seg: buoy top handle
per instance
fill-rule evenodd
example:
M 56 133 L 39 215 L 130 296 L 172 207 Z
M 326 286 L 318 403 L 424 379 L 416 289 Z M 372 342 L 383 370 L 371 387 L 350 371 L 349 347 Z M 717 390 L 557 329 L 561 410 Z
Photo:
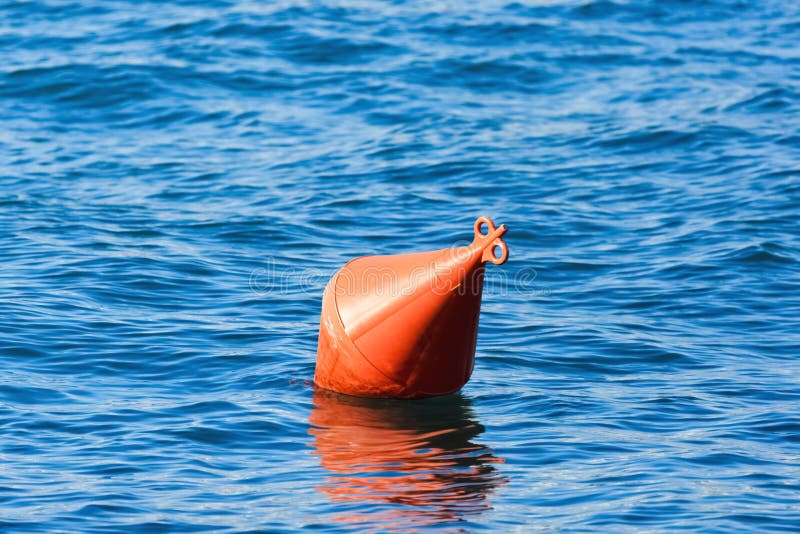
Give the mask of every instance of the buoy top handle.
M 475 237 L 472 245 L 478 244 L 483 249 L 482 262 L 491 262 L 497 265 L 501 265 L 507 261 L 508 257 L 508 248 L 506 244 L 502 239 L 502 235 L 508 230 L 504 224 L 497 228 L 494 223 L 489 217 L 481 216 L 474 222 L 474 229 Z M 481 232 L 484 226 L 486 229 L 486 233 Z M 499 249 L 499 255 L 496 253 Z

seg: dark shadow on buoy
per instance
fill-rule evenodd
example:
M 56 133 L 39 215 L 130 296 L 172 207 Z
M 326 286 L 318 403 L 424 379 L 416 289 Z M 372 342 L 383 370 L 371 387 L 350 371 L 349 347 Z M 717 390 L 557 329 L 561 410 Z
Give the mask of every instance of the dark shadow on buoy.
M 312 446 L 328 476 L 316 489 L 328 495 L 337 508 L 336 520 L 368 529 L 407 531 L 418 528 L 457 523 L 491 508 L 489 495 L 508 481 L 496 466 L 504 460 L 496 457 L 490 448 L 474 441 L 485 430 L 477 420 L 469 399 L 461 394 L 415 401 L 350 397 L 317 388 L 314 393 L 309 432 L 313 439 Z

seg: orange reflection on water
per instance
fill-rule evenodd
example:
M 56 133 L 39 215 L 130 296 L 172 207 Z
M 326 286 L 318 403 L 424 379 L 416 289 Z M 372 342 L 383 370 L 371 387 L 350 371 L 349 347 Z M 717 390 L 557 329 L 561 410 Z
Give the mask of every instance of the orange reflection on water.
M 363 399 L 341 395 L 317 389 L 314 394 L 309 433 L 313 436 L 313 448 L 330 476 L 317 488 L 343 507 L 337 520 L 390 530 L 405 530 L 460 521 L 466 516 L 483 512 L 491 507 L 488 497 L 493 490 L 507 481 L 495 466 L 502 461 L 487 447 L 472 441 L 484 431 L 477 421 L 468 399 L 461 395 L 414 401 Z

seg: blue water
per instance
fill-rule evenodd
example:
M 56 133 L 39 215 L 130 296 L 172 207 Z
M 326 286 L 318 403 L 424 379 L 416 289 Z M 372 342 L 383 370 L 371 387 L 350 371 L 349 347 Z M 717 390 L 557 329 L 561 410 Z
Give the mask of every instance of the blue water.
M 365 532 L 432 530 L 448 532 L 800 531 L 800 4 L 790 0 L 733 1 L 419 2 L 78 2 L 3 2 L 0 13 L 0 530 L 6 532 L 350 531 Z M 483 213 L 508 226 L 509 263 L 488 267 L 474 377 L 459 395 L 419 402 L 363 401 L 314 391 L 312 380 L 322 291 L 328 277 L 355 255 L 434 250 L 471 238 L 473 220 Z

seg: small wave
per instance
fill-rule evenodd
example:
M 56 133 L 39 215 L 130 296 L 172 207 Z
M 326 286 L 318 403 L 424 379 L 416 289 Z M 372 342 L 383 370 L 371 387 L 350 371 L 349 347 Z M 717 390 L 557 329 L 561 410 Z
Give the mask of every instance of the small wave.
M 745 111 L 753 113 L 770 113 L 779 112 L 795 106 L 800 102 L 800 93 L 781 87 L 768 89 L 751 97 L 730 105 L 725 108 L 726 111 Z

